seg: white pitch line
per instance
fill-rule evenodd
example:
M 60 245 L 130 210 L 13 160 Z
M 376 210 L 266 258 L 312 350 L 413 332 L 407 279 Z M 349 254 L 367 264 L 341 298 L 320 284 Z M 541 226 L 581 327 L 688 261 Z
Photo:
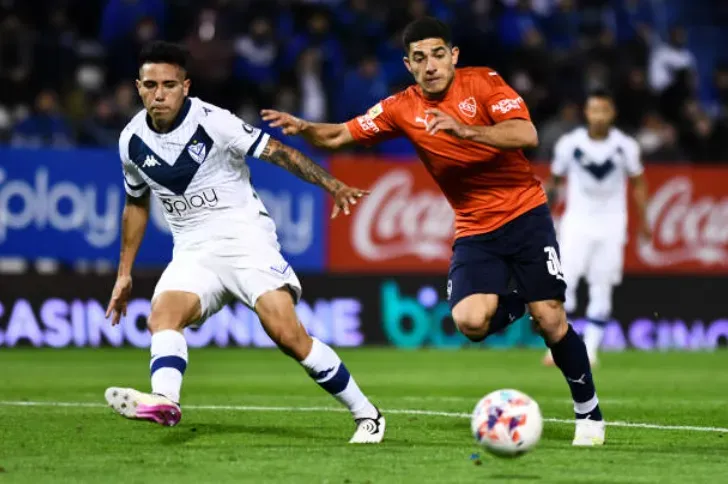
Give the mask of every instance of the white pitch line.
M 346 412 L 347 410 L 341 407 L 282 407 L 260 406 L 226 405 L 185 405 L 184 409 L 197 410 L 216 410 L 274 412 Z M 641 428 L 657 430 L 708 432 L 728 433 L 728 428 L 699 426 L 671 425 L 617 421 L 607 421 L 607 425 L 611 427 Z M 65 407 L 78 408 L 83 407 L 100 408 L 108 406 L 103 404 L 90 402 L 64 402 L 42 401 L 0 401 L 0 406 L 10 406 Z M 382 409 L 384 413 L 395 414 L 433 416 L 467 419 L 471 417 L 470 413 L 411 409 Z M 563 424 L 573 424 L 575 420 L 569 419 L 544 418 L 544 422 Z

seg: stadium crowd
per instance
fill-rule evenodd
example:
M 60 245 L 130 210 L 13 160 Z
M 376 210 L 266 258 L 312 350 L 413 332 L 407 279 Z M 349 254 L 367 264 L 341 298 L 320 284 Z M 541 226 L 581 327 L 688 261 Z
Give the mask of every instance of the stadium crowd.
M 540 131 L 541 145 L 532 156 L 546 161 L 557 137 L 580 122 L 580 104 L 588 90 L 605 87 L 614 93 L 619 111 L 619 125 L 639 139 L 646 161 L 713 162 L 728 158 L 728 65 L 714 64 L 709 99 L 698 95 L 697 59 L 686 43 L 690 31 L 674 21 L 678 16 L 669 6 L 679 3 L 648 0 L 230 0 L 0 0 L 0 143 L 21 147 L 116 146 L 119 131 L 140 107 L 134 86 L 137 53 L 145 42 L 161 38 L 185 43 L 191 53 L 192 94 L 229 109 L 250 122 L 259 122 L 258 109 L 271 106 L 314 120 L 342 121 L 361 113 L 382 98 L 412 82 L 402 63 L 401 30 L 409 20 L 431 14 L 450 23 L 461 52 L 461 65 L 486 65 L 496 68 L 524 98 Z M 380 154 L 413 154 L 408 142 L 394 140 L 378 148 Z

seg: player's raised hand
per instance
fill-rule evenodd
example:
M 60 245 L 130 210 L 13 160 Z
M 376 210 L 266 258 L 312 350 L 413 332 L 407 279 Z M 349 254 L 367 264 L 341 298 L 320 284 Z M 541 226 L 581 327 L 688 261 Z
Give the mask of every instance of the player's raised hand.
M 434 135 L 440 131 L 444 131 L 458 138 L 465 138 L 469 135 L 471 130 L 468 126 L 461 123 L 456 120 L 451 116 L 435 108 L 432 108 L 425 110 L 426 115 L 433 117 L 429 122 L 426 129 L 429 134 Z
M 357 200 L 370 193 L 369 191 L 351 187 L 344 185 L 335 192 L 334 197 L 334 205 L 331 216 L 332 219 L 338 216 L 342 212 L 346 215 L 350 215 L 350 205 L 357 205 Z
M 267 122 L 271 128 L 281 128 L 284 135 L 297 135 L 307 126 L 305 121 L 288 113 L 269 109 L 263 109 L 260 113 L 263 121 Z
M 112 315 L 112 326 L 117 325 L 120 321 L 122 315 L 126 317 L 128 302 L 131 294 L 132 280 L 130 276 L 119 276 L 116 281 L 108 307 L 105 315 L 107 319 Z

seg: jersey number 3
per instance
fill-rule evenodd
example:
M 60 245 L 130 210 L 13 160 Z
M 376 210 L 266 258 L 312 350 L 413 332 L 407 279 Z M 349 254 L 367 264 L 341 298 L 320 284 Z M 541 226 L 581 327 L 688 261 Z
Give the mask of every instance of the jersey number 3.
M 560 260 L 557 252 L 555 248 L 551 246 L 544 247 L 544 251 L 547 255 L 547 262 L 546 262 L 548 271 L 550 274 L 560 280 L 564 280 L 564 277 Z

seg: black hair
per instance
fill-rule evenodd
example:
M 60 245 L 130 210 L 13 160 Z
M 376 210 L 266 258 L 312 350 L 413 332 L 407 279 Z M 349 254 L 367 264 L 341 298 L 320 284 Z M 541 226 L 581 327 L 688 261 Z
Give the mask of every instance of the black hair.
M 452 41 L 452 34 L 449 26 L 443 22 L 433 17 L 423 17 L 409 23 L 405 28 L 402 35 L 403 46 L 406 52 L 409 52 L 409 48 L 411 43 L 430 38 L 441 38 L 446 44 L 450 45 Z
M 163 63 L 175 65 L 179 67 L 186 73 L 189 54 L 187 50 L 184 46 L 178 44 L 162 41 L 154 41 L 144 46 L 139 56 L 139 68 L 148 63 Z
M 588 91 L 587 99 L 594 98 L 604 99 L 614 103 L 614 97 L 612 93 L 608 89 L 602 88 L 592 89 L 589 93 Z

